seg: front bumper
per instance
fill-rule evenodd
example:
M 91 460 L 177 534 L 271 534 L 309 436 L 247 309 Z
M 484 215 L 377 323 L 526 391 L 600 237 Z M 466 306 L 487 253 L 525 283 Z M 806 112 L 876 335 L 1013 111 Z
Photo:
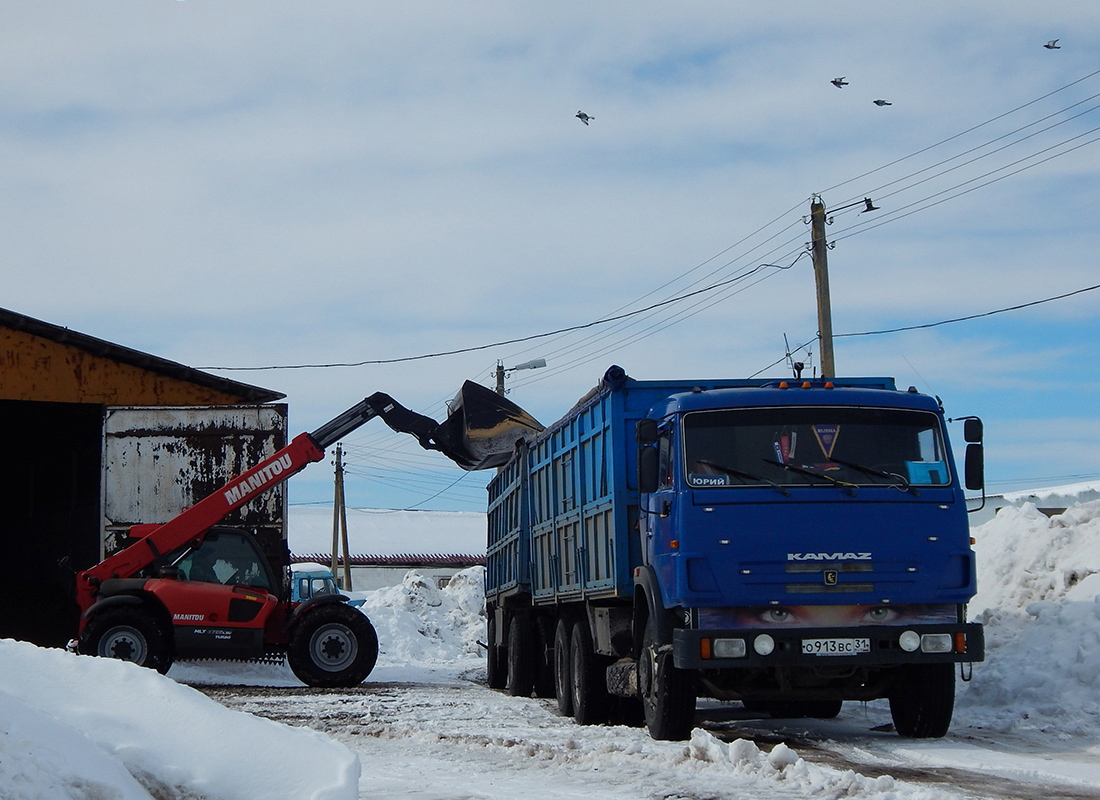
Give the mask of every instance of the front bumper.
M 902 626 L 877 626 L 830 628 L 765 627 L 728 629 L 676 629 L 673 633 L 673 654 L 675 667 L 685 669 L 739 669 L 782 666 L 825 667 L 935 663 L 979 662 L 984 660 L 984 628 L 978 623 L 937 623 Z M 727 657 L 728 652 L 742 652 L 743 656 Z

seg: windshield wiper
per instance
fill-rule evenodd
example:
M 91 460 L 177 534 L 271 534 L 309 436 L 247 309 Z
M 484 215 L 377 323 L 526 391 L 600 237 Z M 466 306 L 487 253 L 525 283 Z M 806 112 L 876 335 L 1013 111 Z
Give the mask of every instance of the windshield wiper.
M 766 484 L 774 488 L 788 497 L 792 496 L 790 491 L 781 485 L 766 478 L 749 472 L 744 471 L 708 460 L 700 459 L 696 463 L 709 467 L 739 478 Z
M 814 478 L 820 478 L 838 487 L 846 490 L 853 498 L 856 494 L 854 485 L 817 471 L 808 468 L 771 459 L 765 458 L 761 459 L 766 463 L 781 467 L 786 470 Z
M 910 492 L 919 497 L 919 493 L 904 476 L 898 473 L 887 472 L 879 469 L 832 457 L 832 461 L 843 466 L 865 474 L 895 481 L 892 485 L 893 488 L 898 488 L 904 491 Z

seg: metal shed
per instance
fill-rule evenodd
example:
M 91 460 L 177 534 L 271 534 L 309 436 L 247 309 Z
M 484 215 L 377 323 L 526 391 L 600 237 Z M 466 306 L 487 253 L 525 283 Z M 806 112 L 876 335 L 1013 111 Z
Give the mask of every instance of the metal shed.
M 222 378 L 170 361 L 0 308 L 0 418 L 4 455 L 0 460 L 0 541 L 6 566 L 0 601 L 0 637 L 23 639 L 44 645 L 63 645 L 76 631 L 77 607 L 73 598 L 74 572 L 96 564 L 105 553 L 124 544 L 129 524 L 137 522 L 162 522 L 203 497 L 234 474 L 286 444 L 286 404 L 272 404 L 284 394 Z M 285 559 L 285 494 L 282 486 L 240 511 L 230 522 L 254 529 L 277 564 Z

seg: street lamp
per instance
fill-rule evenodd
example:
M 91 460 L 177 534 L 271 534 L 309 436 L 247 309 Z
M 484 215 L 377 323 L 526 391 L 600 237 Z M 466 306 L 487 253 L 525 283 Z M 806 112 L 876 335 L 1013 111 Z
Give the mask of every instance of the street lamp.
M 496 369 L 496 392 L 503 396 L 505 393 L 505 387 L 504 382 L 506 374 L 519 370 L 533 369 L 545 367 L 548 364 L 544 358 L 540 358 L 522 363 L 506 369 L 501 361 L 498 361 Z

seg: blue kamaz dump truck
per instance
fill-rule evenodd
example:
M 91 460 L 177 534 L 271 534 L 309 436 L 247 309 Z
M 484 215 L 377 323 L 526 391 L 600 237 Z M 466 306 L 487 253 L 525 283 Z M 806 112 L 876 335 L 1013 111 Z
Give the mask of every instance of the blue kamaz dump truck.
M 953 713 L 955 672 L 985 657 L 982 626 L 966 622 L 966 604 L 975 592 L 975 566 L 963 488 L 982 489 L 981 421 L 965 418 L 966 471 L 960 476 L 952 456 L 939 399 L 896 388 L 893 379 L 638 381 L 612 366 L 599 384 L 558 422 L 518 447 L 490 484 L 486 601 L 489 618 L 488 675 L 490 685 L 521 695 L 556 696 L 560 710 L 583 724 L 643 717 L 654 739 L 681 739 L 690 735 L 698 696 L 740 701 L 749 709 L 781 717 L 835 717 L 845 701 L 888 698 L 897 733 L 910 737 L 943 737 Z

